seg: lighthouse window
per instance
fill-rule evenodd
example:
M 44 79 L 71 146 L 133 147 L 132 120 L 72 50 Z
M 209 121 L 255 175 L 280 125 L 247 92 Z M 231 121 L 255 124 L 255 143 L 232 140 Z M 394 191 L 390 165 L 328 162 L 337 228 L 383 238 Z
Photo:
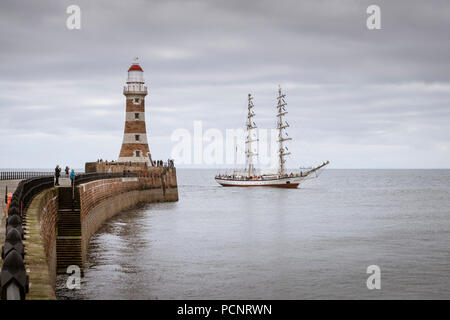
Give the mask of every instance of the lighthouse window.
M 136 157 L 140 157 L 141 156 L 141 152 L 139 151 L 135 151 Z
M 134 113 L 135 119 L 139 119 L 139 113 L 135 113 L 135 115 Z
M 135 135 L 135 140 L 138 141 L 140 140 L 140 135 Z
M 135 104 L 139 104 L 140 103 L 139 98 L 134 98 L 133 104 L 134 103 Z

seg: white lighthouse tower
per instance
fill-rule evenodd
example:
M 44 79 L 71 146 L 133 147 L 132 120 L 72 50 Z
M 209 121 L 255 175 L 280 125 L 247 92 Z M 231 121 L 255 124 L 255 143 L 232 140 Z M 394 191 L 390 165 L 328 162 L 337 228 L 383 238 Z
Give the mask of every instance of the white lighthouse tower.
M 145 162 L 150 163 L 150 156 L 146 131 L 145 114 L 145 97 L 147 94 L 147 88 L 144 81 L 143 71 L 136 58 L 134 62 L 128 70 L 128 76 L 126 84 L 122 93 L 126 96 L 126 116 L 123 141 L 118 160 L 118 162 Z

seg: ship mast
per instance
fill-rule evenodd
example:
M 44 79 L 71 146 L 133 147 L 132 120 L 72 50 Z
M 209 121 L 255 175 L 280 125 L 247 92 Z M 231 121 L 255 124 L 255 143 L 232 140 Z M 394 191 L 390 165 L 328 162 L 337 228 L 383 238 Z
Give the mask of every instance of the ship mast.
M 257 139 L 253 139 L 252 135 L 253 131 L 256 127 L 256 125 L 252 120 L 252 119 L 255 115 L 256 114 L 252 110 L 254 106 L 252 100 L 253 98 L 249 92 L 248 97 L 248 113 L 246 125 L 247 129 L 247 138 L 245 142 L 247 147 L 246 153 L 248 161 L 248 177 L 253 176 L 254 174 L 253 157 L 257 155 L 256 153 L 253 153 L 252 146 L 252 142 L 256 142 L 259 140 Z
M 290 125 L 282 119 L 288 113 L 286 110 L 287 103 L 285 101 L 285 94 L 282 94 L 280 85 L 278 90 L 278 94 L 277 101 L 278 99 L 277 108 L 278 111 L 277 116 L 278 120 L 277 121 L 277 128 L 279 131 L 278 137 L 279 149 L 279 175 L 282 176 L 285 174 L 285 169 L 284 165 L 286 161 L 284 157 L 290 154 L 290 152 L 285 152 L 284 142 L 293 139 L 284 137 L 283 133 L 284 133 L 286 128 Z

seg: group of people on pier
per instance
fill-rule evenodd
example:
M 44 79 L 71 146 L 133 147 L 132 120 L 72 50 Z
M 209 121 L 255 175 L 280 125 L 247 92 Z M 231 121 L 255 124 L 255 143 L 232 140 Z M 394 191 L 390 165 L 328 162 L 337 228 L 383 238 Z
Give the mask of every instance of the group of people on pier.
M 67 165 L 65 168 L 65 176 L 70 178 L 71 183 L 72 187 L 74 185 L 75 177 L 76 176 L 75 171 L 72 167 L 71 171 L 70 169 Z M 58 164 L 55 168 L 55 175 L 54 173 L 55 181 L 55 186 L 59 186 L 59 177 L 60 179 L 62 169 L 61 168 Z
M 153 161 L 153 165 L 159 167 L 165 167 L 163 166 L 170 167 L 174 167 L 174 160 L 172 159 L 168 159 L 166 164 L 165 162 L 164 164 L 163 160 L 161 160 Z
M 174 167 L 174 160 L 169 158 L 165 164 L 163 160 L 160 160 L 152 161 L 152 166 L 163 167 L 165 166 L 170 167 Z M 105 162 L 106 164 L 111 163 L 116 163 L 115 162 L 114 160 L 108 162 L 108 160 L 98 159 L 97 158 L 97 163 L 101 163 Z M 129 165 L 132 165 L 133 162 L 132 161 L 128 161 Z M 118 165 L 119 164 L 121 163 L 116 162 Z

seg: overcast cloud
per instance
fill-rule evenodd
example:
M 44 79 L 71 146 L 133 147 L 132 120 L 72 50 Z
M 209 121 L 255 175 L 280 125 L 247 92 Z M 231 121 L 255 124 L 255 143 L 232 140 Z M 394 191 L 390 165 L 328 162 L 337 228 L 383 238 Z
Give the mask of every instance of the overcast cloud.
M 316 164 L 330 159 L 334 168 L 449 168 L 450 160 L 450 5 L 449 1 L 349 0 L 241 1 L 33 1 L 1 0 L 0 8 L 0 168 L 50 168 L 57 164 L 80 168 L 88 161 L 117 158 L 122 140 L 125 115 L 125 98 L 122 93 L 126 72 L 134 57 L 139 55 L 149 90 L 146 103 L 149 144 L 154 159 L 168 159 L 174 143 L 169 138 L 177 128 L 193 129 L 193 121 L 202 119 L 204 128 L 238 128 L 244 125 L 247 93 L 254 94 L 256 121 L 260 128 L 273 128 L 277 87 L 280 83 L 288 97 L 289 135 L 295 139 L 289 148 L 293 155 L 289 166 Z M 382 15 L 382 31 L 366 29 L 366 7 L 371 4 L 380 5 Z M 66 8 L 72 4 L 80 5 L 82 30 L 68 30 Z

